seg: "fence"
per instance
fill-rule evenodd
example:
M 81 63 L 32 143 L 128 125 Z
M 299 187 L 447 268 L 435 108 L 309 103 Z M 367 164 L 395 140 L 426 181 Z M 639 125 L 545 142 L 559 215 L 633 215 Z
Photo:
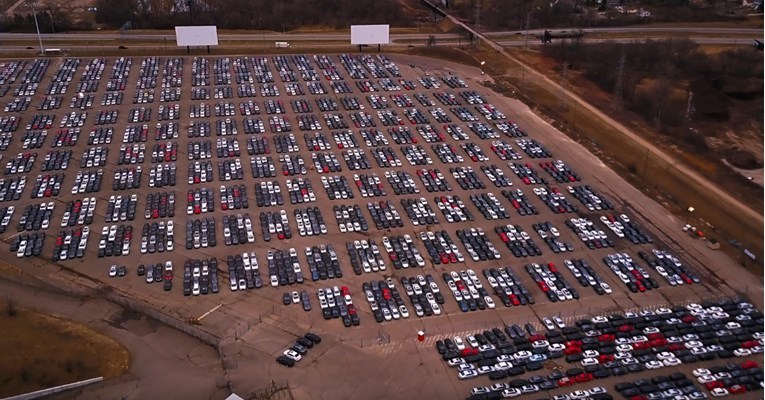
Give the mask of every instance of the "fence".
M 273 379 L 271 385 L 256 390 L 243 397 L 247 400 L 266 400 L 287 399 L 292 400 L 293 398 L 291 391 L 287 382 L 276 383 Z
M 125 296 L 109 288 L 101 288 L 97 294 L 112 302 L 132 311 L 145 315 L 175 329 L 198 339 L 204 343 L 218 349 L 221 340 L 218 337 L 195 326 L 161 312 L 143 301 Z

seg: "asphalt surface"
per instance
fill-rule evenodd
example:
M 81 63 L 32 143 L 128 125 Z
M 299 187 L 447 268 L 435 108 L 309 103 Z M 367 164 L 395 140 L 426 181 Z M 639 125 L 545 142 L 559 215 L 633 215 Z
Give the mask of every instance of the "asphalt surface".
M 475 90 L 552 152 L 554 160 L 561 159 L 595 189 L 652 234 L 656 241 L 653 246 L 637 245 L 618 239 L 601 226 L 617 243 L 615 250 L 588 250 L 564 223 L 564 219 L 584 215 L 598 224 L 601 213 L 553 214 L 532 192 L 533 186 L 523 184 L 490 149 L 491 140 L 480 139 L 450 113 L 454 123 L 462 127 L 490 160 L 485 164 L 497 164 L 511 180 L 541 212 L 535 216 L 519 216 L 480 170 L 482 163 L 467 161 L 488 188 L 480 191 L 462 190 L 448 173 L 449 165 L 440 162 L 429 145 L 414 133 L 434 164 L 427 167 L 440 169 L 453 188 L 450 195 L 459 195 L 476 218 L 474 222 L 447 223 L 433 201 L 433 196 L 447 193 L 427 193 L 416 174 L 418 167 L 409 165 L 377 116 L 372 116 L 403 164 L 402 168 L 378 168 L 356 127 L 351 127 L 374 169 L 351 172 L 342 159 L 341 151 L 333 146 L 332 152 L 341 160 L 342 175 L 351 180 L 354 173 L 377 173 L 404 221 L 404 227 L 386 231 L 377 231 L 365 205 L 384 198 L 363 199 L 356 188 L 354 200 L 329 200 L 320 182 L 321 174 L 309 166 L 308 175 L 318 199 L 315 203 L 292 205 L 286 197 L 284 207 L 255 208 L 254 185 L 265 179 L 252 179 L 246 148 L 247 135 L 242 131 L 242 116 L 230 117 L 237 121 L 239 133 L 236 137 L 243 152 L 244 180 L 221 183 L 218 179 L 209 184 L 191 185 L 186 184 L 188 109 L 201 101 L 191 101 L 191 57 L 184 61 L 176 187 L 151 189 L 147 182 L 150 159 L 143 163 L 144 174 L 140 189 L 115 193 L 111 192 L 112 174 L 130 108 L 144 106 L 154 109 L 150 127 L 157 124 L 158 98 L 150 105 L 132 105 L 141 58 L 134 58 L 121 107 L 93 106 L 76 146 L 52 217 L 41 259 L 18 259 L 8 251 L 0 254 L 5 261 L 60 286 L 101 282 L 119 294 L 139 299 L 184 322 L 217 308 L 201 321 L 201 328 L 224 339 L 221 350 L 232 387 L 240 394 L 252 392 L 276 382 L 289 382 L 292 397 L 302 399 L 370 397 L 375 398 L 406 398 L 416 393 L 422 398 L 463 398 L 478 381 L 460 382 L 438 356 L 432 345 L 438 337 L 461 335 L 506 323 L 538 323 L 538 317 L 558 315 L 569 322 L 580 316 L 687 302 L 712 297 L 745 294 L 762 309 L 762 282 L 721 253 L 717 253 L 679 231 L 683 223 L 629 185 L 584 148 L 568 139 L 517 101 L 502 97 L 481 86 L 482 74 L 476 69 L 419 57 L 390 56 L 397 62 L 405 79 L 456 75 L 465 79 L 470 89 L 426 89 L 418 82 L 414 91 L 404 91 L 427 116 L 429 108 L 450 109 L 436 100 L 433 92 Z M 498 309 L 461 313 L 451 295 L 445 296 L 444 315 L 376 324 L 361 291 L 362 281 L 431 273 L 442 290 L 447 288 L 440 275 L 443 271 L 471 268 L 475 270 L 510 265 L 538 302 L 534 305 Z M 389 266 L 385 273 L 354 275 L 344 245 L 348 241 L 372 238 L 379 244 L 384 235 L 412 234 L 417 248 L 429 260 L 417 233 L 423 230 L 446 230 L 457 243 L 456 229 L 481 227 L 503 256 L 500 260 L 441 266 L 395 270 Z M 120 110 L 100 192 L 94 195 L 99 201 L 85 258 L 61 262 L 54 266 L 48 263 L 63 212 L 63 204 L 77 197 L 69 192 L 97 110 L 104 108 Z M 304 271 L 309 267 L 302 252 L 304 246 L 332 244 L 338 253 L 344 278 L 277 288 L 270 287 L 231 293 L 223 261 L 228 255 L 254 250 L 264 271 L 266 250 L 296 248 Z M 246 184 L 257 242 L 251 245 L 224 246 L 220 219 L 236 211 L 220 211 L 218 197 L 213 214 L 218 228 L 217 247 L 189 251 L 185 249 L 185 195 L 188 188 L 207 187 L 217 192 L 219 185 Z M 703 284 L 670 288 L 655 271 L 649 270 L 662 287 L 647 293 L 630 293 L 600 259 L 613 251 L 626 251 L 636 259 L 637 250 L 669 249 L 701 275 Z M 568 258 L 585 258 L 614 291 L 613 295 L 597 296 L 592 289 L 579 287 L 570 272 L 561 272 L 581 293 L 580 300 L 554 304 L 544 298 L 522 266 L 530 262 L 562 264 Z M 171 292 L 164 292 L 160 284 L 149 284 L 135 275 L 136 265 L 172 260 L 178 277 L 185 259 L 216 257 L 222 267 L 219 294 L 183 297 L 179 278 Z M 135 222 L 130 255 L 100 259 L 95 255 L 102 226 L 109 195 L 137 193 L 139 201 Z M 145 221 L 143 215 L 146 193 L 176 190 L 175 249 L 172 253 L 140 254 L 140 230 Z M 360 327 L 344 328 L 339 320 L 323 321 L 316 297 L 317 288 L 348 285 L 361 319 Z M 543 251 L 543 256 L 516 260 L 493 231 L 494 226 L 509 223 L 521 225 Z M 326 338 L 295 369 L 283 368 L 272 361 L 297 337 L 311 329 Z M 274 211 L 286 209 L 295 236 L 291 240 L 263 242 L 256 216 L 262 211 Z M 331 207 L 340 204 L 359 204 L 371 228 L 368 233 L 339 233 Z M 298 237 L 292 210 L 316 205 L 320 208 L 329 231 L 326 236 Z M 400 203 L 400 199 L 425 197 L 438 216 L 441 223 L 427 228 L 413 226 Z M 468 197 L 478 192 L 494 192 L 511 215 L 509 220 L 485 221 Z M 554 255 L 531 228 L 531 224 L 548 220 L 560 230 L 562 239 L 575 245 L 574 253 Z M 422 192 L 418 195 L 396 197 L 384 177 L 385 170 L 409 171 Z M 34 107 L 61 61 L 54 58 L 29 110 L 21 115 L 22 126 L 3 155 L 6 160 L 22 150 L 18 134 L 35 113 Z M 283 93 L 284 83 L 275 78 L 303 158 L 309 164 L 311 158 L 288 101 L 306 97 L 321 120 L 313 95 L 288 96 Z M 16 235 L 15 227 L 51 140 L 50 135 L 39 154 L 8 231 L 2 236 L 6 242 Z M 309 292 L 314 310 L 306 313 L 298 305 L 281 305 L 283 292 L 302 289 Z M 86 63 L 84 59 L 74 76 L 54 125 L 70 110 L 67 105 Z M 110 279 L 107 268 L 114 263 L 128 266 L 128 277 Z M 427 93 L 437 106 L 423 108 L 414 98 L 414 93 Z M 350 95 L 358 97 L 369 114 L 377 114 L 356 87 Z M 513 138 L 504 137 L 523 157 L 519 162 L 537 164 L 518 148 Z M 354 86 L 336 56 L 331 56 L 343 78 Z M 98 105 L 106 89 L 105 75 L 95 96 Z M 409 128 L 414 128 L 389 98 L 388 102 Z M 151 396 L 152 388 L 141 383 L 138 394 Z M 447 136 L 446 142 L 455 146 L 459 155 L 465 156 L 458 142 Z M 335 98 L 347 122 L 351 112 L 343 110 L 337 94 L 327 94 Z M 425 343 L 414 339 L 420 329 L 428 333 Z M 247 101 L 236 98 L 204 101 L 208 103 Z M 148 153 L 155 142 L 151 128 L 147 145 Z M 322 130 L 332 144 L 331 132 L 322 121 Z M 255 97 L 266 120 L 261 93 Z M 110 72 L 116 59 L 109 58 L 104 72 Z M 284 192 L 286 176 L 275 177 Z M 338 373 L 350 384 L 337 384 Z M 436 129 L 443 131 L 442 124 L 429 119 Z M 271 132 L 264 134 L 274 149 Z M 551 177 L 536 166 L 539 176 Z M 577 200 L 566 196 L 574 204 L 585 209 Z M 82 398 L 96 398 L 86 391 Z M 269 69 L 277 72 L 270 58 Z M 565 185 L 550 184 L 565 191 Z M 215 133 L 209 139 L 215 147 Z M 467 257 L 464 246 L 456 244 Z M 374 93 L 389 97 L 392 93 Z M 8 94 L 1 101 L 11 101 Z
M 562 32 L 581 31 L 585 33 L 676 33 L 699 34 L 726 34 L 753 35 L 753 37 L 762 37 L 763 28 L 730 28 L 708 27 L 663 27 L 637 26 L 633 27 L 575 28 L 564 28 L 551 30 L 551 32 Z M 229 40 L 246 41 L 319 41 L 350 40 L 350 33 L 288 33 L 254 32 L 246 34 L 218 33 L 219 41 Z M 122 39 L 123 35 L 118 32 L 100 32 L 96 33 L 75 32 L 71 33 L 45 33 L 40 36 L 45 40 L 109 40 Z M 399 40 L 426 40 L 433 34 L 438 40 L 459 38 L 459 34 L 437 33 L 410 33 L 406 34 L 392 33 L 390 37 L 392 42 Z M 132 31 L 123 36 L 129 40 L 135 40 L 174 41 L 174 32 L 160 33 L 147 33 L 143 31 Z M 483 32 L 482 34 L 489 37 L 496 37 L 526 34 L 538 35 L 543 33 L 545 29 L 532 29 L 534 30 L 497 31 Z M 37 40 L 37 35 L 33 33 L 6 33 L 3 39 L 8 41 L 19 40 Z
M 686 38 L 699 44 L 714 45 L 732 45 L 751 46 L 751 39 L 745 38 L 721 38 L 699 37 L 688 37 Z M 649 39 L 657 40 L 667 38 L 667 36 L 656 36 L 637 38 L 585 38 L 584 43 L 603 43 L 607 42 L 626 43 Z M 527 40 L 496 40 L 497 44 L 504 47 L 542 46 L 537 38 L 531 38 Z M 175 46 L 162 45 L 128 44 L 128 47 L 132 50 L 155 51 L 160 50 L 175 49 Z M 64 46 L 69 51 L 103 51 L 106 46 L 102 44 L 79 45 L 75 44 Z M 27 46 L 22 45 L 16 46 L 11 45 L 0 48 L 0 53 L 30 53 L 38 52 L 37 48 L 31 49 Z M 334 48 L 338 51 L 350 50 L 354 47 L 345 42 L 336 42 L 322 43 L 323 48 Z M 463 42 L 450 38 L 438 41 L 439 46 L 456 46 Z M 232 51 L 251 47 L 247 44 L 241 45 L 227 45 L 226 48 Z M 400 48 L 412 45 L 395 42 L 387 46 L 392 46 Z M 292 48 L 311 47 L 310 41 L 304 44 L 294 45 Z M 114 47 L 110 44 L 109 49 Z M 428 39 L 417 39 L 424 41 Z

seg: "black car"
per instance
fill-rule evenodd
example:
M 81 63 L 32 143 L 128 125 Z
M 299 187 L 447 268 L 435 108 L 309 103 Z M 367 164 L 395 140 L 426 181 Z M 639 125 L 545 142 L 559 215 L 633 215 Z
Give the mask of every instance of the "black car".
M 291 368 L 295 365 L 295 361 L 292 359 L 283 355 L 280 356 L 275 359 L 280 364 Z
M 321 339 L 322 340 L 320 336 L 314 333 L 310 332 L 309 332 L 305 334 L 304 337 L 312 341 L 316 344 L 317 344 L 321 343 Z
M 308 348 L 305 346 L 304 346 L 298 342 L 297 342 L 290 348 L 293 350 L 302 355 L 304 355 L 308 352 Z
M 313 347 L 314 346 L 314 342 L 304 337 L 301 337 L 296 340 L 296 344 L 299 344 L 309 349 Z

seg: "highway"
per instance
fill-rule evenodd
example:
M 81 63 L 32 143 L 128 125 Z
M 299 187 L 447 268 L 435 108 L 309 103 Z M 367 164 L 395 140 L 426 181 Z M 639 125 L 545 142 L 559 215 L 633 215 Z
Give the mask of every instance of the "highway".
M 754 38 L 763 38 L 763 28 L 727 28 L 705 27 L 659 27 L 637 26 L 635 27 L 609 27 L 580 29 L 584 34 L 628 34 L 643 33 L 655 36 L 665 37 L 681 33 L 691 35 L 745 35 Z M 219 41 L 314 41 L 325 42 L 350 40 L 350 32 L 328 33 L 294 33 L 255 32 L 251 33 L 222 33 L 218 35 Z M 123 37 L 119 32 L 93 32 L 83 33 L 79 32 L 47 34 L 41 34 L 42 40 L 70 41 L 106 41 L 119 40 Z M 174 32 L 170 31 L 151 33 L 143 31 L 131 31 L 124 34 L 125 41 L 174 41 L 175 37 Z M 481 33 L 487 37 L 501 37 L 517 35 L 540 35 L 545 31 L 537 29 L 527 31 L 495 31 Z M 24 41 L 37 40 L 37 35 L 33 33 L 3 33 L 1 41 L 5 43 L 16 41 Z M 392 33 L 391 38 L 392 42 L 400 41 L 427 40 L 432 33 L 414 33 L 400 34 Z M 460 35 L 452 33 L 433 34 L 438 41 L 453 39 L 459 39 Z M 550 29 L 552 33 L 581 31 L 579 28 Z M 659 35 L 663 33 L 668 35 Z
M 737 38 L 691 37 L 690 39 L 700 44 L 715 45 L 740 45 L 751 46 L 751 39 Z M 112 51 L 115 47 L 115 43 L 103 44 L 79 44 L 63 46 L 70 51 L 96 51 L 108 49 Z M 636 38 L 584 38 L 584 43 L 595 43 L 610 42 L 628 43 L 645 39 L 662 39 L 667 37 L 657 36 L 656 37 Z M 27 51 L 36 52 L 40 49 L 35 45 L 26 46 L 22 45 L 4 46 L 0 47 L 0 53 L 15 53 Z M 125 43 L 130 50 L 151 50 L 164 49 L 168 47 L 175 48 L 174 43 L 165 45 L 158 44 L 135 44 Z M 516 40 L 497 40 L 497 44 L 504 47 L 518 47 L 526 45 L 526 41 L 522 39 Z M 353 47 L 346 42 L 324 42 L 316 47 L 329 48 L 347 49 Z M 250 44 L 227 45 L 224 47 L 232 50 L 258 47 L 257 43 Z M 438 46 L 458 46 L 459 41 L 453 40 L 438 41 Z M 540 40 L 531 36 L 528 41 L 528 46 L 541 46 Z M 293 45 L 292 49 L 299 48 L 312 48 L 311 42 Z M 410 44 L 393 44 L 388 46 L 404 47 Z M 424 45 L 425 39 L 420 43 L 413 43 L 410 45 Z
M 175 35 L 147 34 L 127 34 L 124 42 L 119 40 L 119 34 L 63 33 L 65 34 L 42 34 L 43 44 L 46 48 L 64 48 L 70 51 L 101 51 L 114 48 L 118 44 L 123 44 L 131 50 L 151 50 L 175 48 Z M 274 41 L 286 41 L 291 43 L 293 48 L 350 48 L 349 37 L 343 34 L 263 34 L 259 35 L 231 34 L 223 34 L 218 36 L 221 47 L 233 50 L 238 49 L 272 47 Z M 752 32 L 751 36 L 714 37 L 709 35 L 719 34 L 721 28 L 709 28 L 709 30 L 702 30 L 696 34 L 707 34 L 707 36 L 681 36 L 700 44 L 715 45 L 751 45 L 752 39 L 762 35 L 762 30 L 752 29 L 731 29 L 728 33 L 735 31 L 737 36 L 744 32 Z M 621 33 L 636 32 L 631 28 L 613 28 L 614 31 L 603 29 L 594 30 L 590 33 L 614 33 L 609 37 L 589 37 L 585 34 L 583 39 L 585 43 L 619 42 L 626 43 L 648 39 L 657 40 L 672 37 L 672 35 L 662 35 L 660 30 L 648 30 L 646 36 L 619 37 Z M 492 32 L 496 44 L 503 47 L 535 46 L 540 46 L 541 42 L 536 35 L 541 35 L 542 31 L 529 31 L 527 41 L 525 33 L 509 32 Z M 36 34 L 4 34 L 0 53 L 14 53 L 38 50 Z M 386 46 L 404 47 L 425 44 L 430 34 L 399 34 L 390 36 L 392 43 Z M 453 34 L 436 34 L 436 41 L 438 46 L 455 46 L 466 43 L 466 38 Z

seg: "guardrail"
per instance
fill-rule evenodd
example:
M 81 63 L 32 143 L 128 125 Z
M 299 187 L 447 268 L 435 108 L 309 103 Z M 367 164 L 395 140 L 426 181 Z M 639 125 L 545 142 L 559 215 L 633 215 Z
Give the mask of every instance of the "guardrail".
M 98 377 L 62 385 L 14 396 L 5 398 L 2 400 L 29 400 L 43 397 L 82 387 L 95 383 L 101 382 L 104 377 Z

